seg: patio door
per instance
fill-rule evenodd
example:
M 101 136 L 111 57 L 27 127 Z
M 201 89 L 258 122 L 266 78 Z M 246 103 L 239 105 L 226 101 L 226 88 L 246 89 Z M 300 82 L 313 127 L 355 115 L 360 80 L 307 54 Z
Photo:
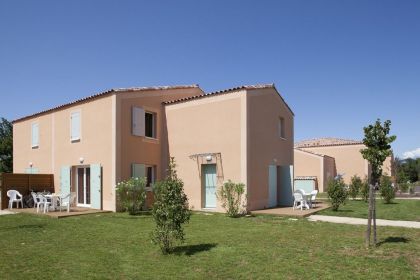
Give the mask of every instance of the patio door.
M 77 205 L 79 206 L 86 207 L 90 207 L 91 203 L 91 199 L 90 174 L 90 167 L 78 167 L 77 170 L 77 176 L 76 180 L 77 184 Z
M 217 181 L 216 168 L 216 164 L 206 164 L 202 165 L 202 179 L 204 198 L 204 208 L 215 208 L 217 199 L 216 198 L 216 189 Z

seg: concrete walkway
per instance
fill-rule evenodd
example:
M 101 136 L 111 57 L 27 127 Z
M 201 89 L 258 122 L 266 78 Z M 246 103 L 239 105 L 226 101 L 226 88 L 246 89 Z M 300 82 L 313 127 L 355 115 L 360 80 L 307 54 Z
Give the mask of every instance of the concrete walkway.
M 4 215 L 15 214 L 15 213 L 8 210 L 0 210 L 0 215 Z
M 312 215 L 308 217 L 308 220 L 313 221 L 320 221 L 327 222 L 344 224 L 361 225 L 367 225 L 367 219 L 359 218 L 344 217 L 330 216 L 316 215 Z M 420 229 L 420 222 L 409 221 L 387 220 L 380 219 L 376 219 L 376 222 L 377 226 L 392 226 L 397 227 L 416 228 Z

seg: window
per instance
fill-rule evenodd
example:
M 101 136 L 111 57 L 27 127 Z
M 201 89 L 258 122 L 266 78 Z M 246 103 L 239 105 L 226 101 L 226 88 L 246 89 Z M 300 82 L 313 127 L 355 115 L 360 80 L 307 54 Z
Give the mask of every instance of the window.
M 145 134 L 145 113 L 143 108 L 137 107 L 133 107 L 132 110 L 132 134 L 136 136 L 144 136 Z
M 39 124 L 37 123 L 33 123 L 31 127 L 31 147 L 34 149 L 39 147 Z
M 285 137 L 285 131 L 284 118 L 280 117 L 279 120 L 278 128 L 279 130 L 279 137 L 284 139 Z
M 156 114 L 154 113 L 146 112 L 145 115 L 145 136 L 151 138 L 156 138 L 156 128 L 155 130 L 156 124 Z
M 153 186 L 153 185 L 155 182 L 155 173 L 156 169 L 155 166 L 146 166 L 146 177 L 147 181 L 146 186 L 149 187 Z
M 80 119 L 80 112 L 74 112 L 72 113 L 71 114 L 71 141 L 79 141 L 80 139 L 80 128 L 81 124 Z

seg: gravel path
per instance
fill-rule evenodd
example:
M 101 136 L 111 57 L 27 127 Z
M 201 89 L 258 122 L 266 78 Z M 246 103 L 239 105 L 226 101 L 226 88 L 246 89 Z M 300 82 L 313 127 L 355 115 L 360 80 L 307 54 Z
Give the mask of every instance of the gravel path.
M 367 225 L 367 219 L 359 218 L 344 217 L 330 216 L 316 215 L 312 215 L 308 217 L 308 220 L 313 221 L 322 221 L 327 222 L 344 224 L 361 225 Z M 377 226 L 390 226 L 399 227 L 416 228 L 420 229 L 420 222 L 409 221 L 387 220 L 380 219 L 376 219 L 376 222 Z

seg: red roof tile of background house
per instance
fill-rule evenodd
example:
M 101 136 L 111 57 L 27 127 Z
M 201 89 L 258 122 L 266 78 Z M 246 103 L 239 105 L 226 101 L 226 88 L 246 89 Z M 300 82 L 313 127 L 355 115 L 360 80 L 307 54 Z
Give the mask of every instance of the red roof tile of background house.
M 362 141 L 346 139 L 335 138 L 329 137 L 325 137 L 327 138 L 320 138 L 305 140 L 295 143 L 295 148 L 303 148 L 314 147 L 331 146 L 352 145 L 359 145 L 364 143 Z

